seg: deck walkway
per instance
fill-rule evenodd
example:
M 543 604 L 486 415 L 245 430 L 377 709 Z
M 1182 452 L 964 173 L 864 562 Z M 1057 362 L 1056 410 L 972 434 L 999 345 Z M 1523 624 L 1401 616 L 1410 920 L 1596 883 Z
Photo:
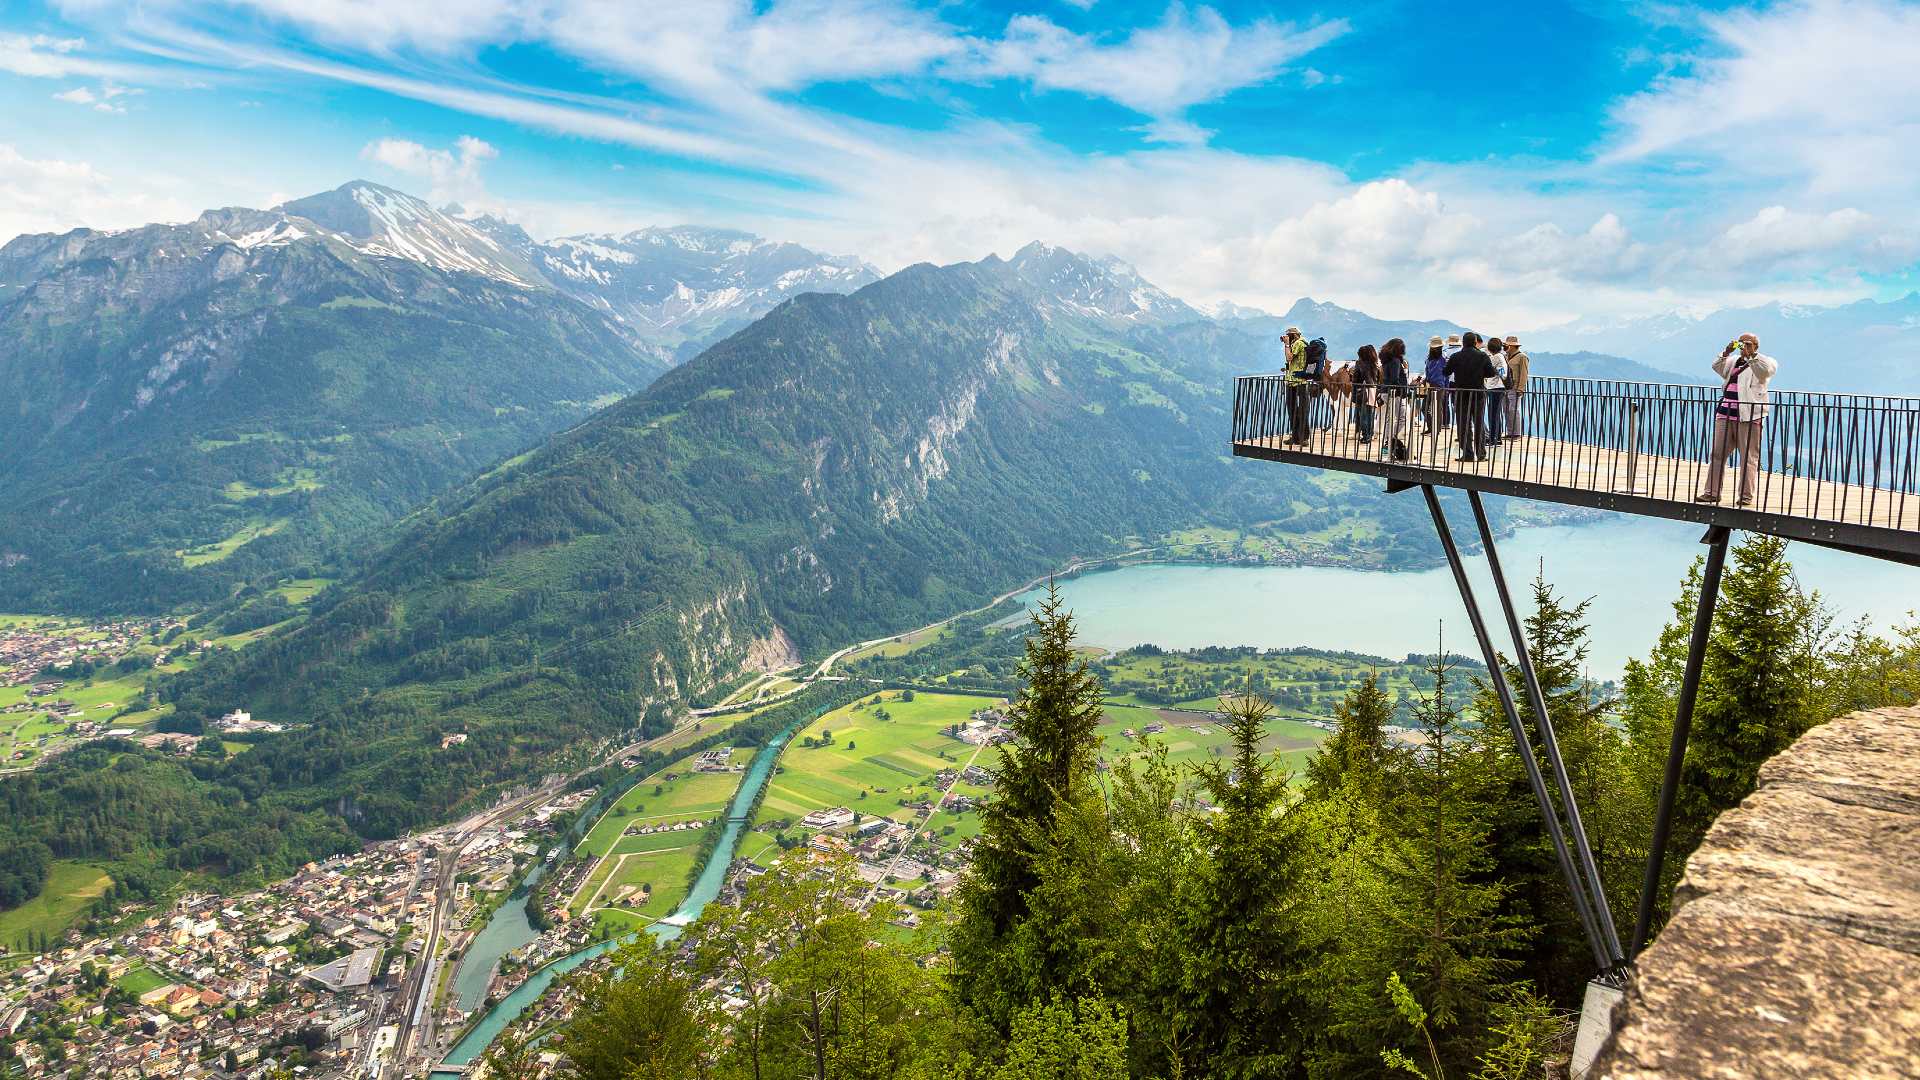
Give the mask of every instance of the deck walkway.
M 1737 506 L 1738 469 L 1728 468 L 1718 505 L 1693 502 L 1706 485 L 1713 404 L 1704 388 L 1680 388 L 1551 379 L 1524 399 L 1523 438 L 1494 445 L 1485 462 L 1458 462 L 1454 429 L 1428 432 L 1410 410 L 1401 428 L 1409 460 L 1387 460 L 1384 408 L 1376 418 L 1376 440 L 1361 443 L 1348 416 L 1330 427 L 1325 398 L 1313 405 L 1314 423 L 1305 446 L 1289 444 L 1283 383 L 1275 377 L 1242 377 L 1235 399 L 1234 455 L 1385 477 L 1392 487 L 1429 484 L 1582 505 L 1772 534 L 1909 563 L 1920 562 L 1920 492 L 1915 491 L 1916 453 L 1920 451 L 1920 402 L 1904 399 L 1824 401 L 1825 395 L 1792 395 L 1769 418 L 1753 505 Z

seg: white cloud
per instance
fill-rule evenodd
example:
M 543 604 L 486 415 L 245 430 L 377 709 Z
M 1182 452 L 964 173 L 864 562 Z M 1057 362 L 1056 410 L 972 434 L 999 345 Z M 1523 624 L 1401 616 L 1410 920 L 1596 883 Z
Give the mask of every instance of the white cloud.
M 1440 166 L 1412 162 L 1396 174 L 1359 181 L 1324 163 L 1213 150 L 1187 112 L 1246 85 L 1277 80 L 1295 94 L 1339 77 L 1294 66 L 1307 51 L 1347 30 L 1343 21 L 1294 30 L 1266 19 L 1235 25 L 1208 8 L 1171 7 L 1160 21 L 1120 36 L 1077 35 L 1044 18 L 1014 18 L 1000 38 L 967 37 L 907 0 L 729 0 L 671 5 L 555 0 L 485 0 L 425 17 L 384 4 L 236 0 L 310 30 L 334 47 L 305 53 L 202 24 L 177 0 L 146 0 L 130 41 L 219 70 L 332 80 L 544 131 L 734 167 L 685 173 L 649 167 L 629 191 L 587 203 L 514 199 L 513 216 L 538 235 L 690 220 L 718 221 L 869 258 L 885 268 L 1008 253 L 1034 238 L 1127 259 L 1177 295 L 1277 307 L 1308 294 L 1392 315 L 1449 315 L 1481 325 L 1529 326 L 1571 317 L 1784 298 L 1810 302 L 1863 293 L 1858 274 L 1906 264 L 1916 245 L 1888 224 L 1912 219 L 1912 169 L 1880 169 L 1860 191 L 1836 194 L 1846 161 L 1875 159 L 1878 129 L 1766 84 L 1804 85 L 1806 69 L 1846 69 L 1820 32 L 1792 20 L 1906 16 L 1891 4 L 1826 0 L 1707 18 L 1713 55 L 1692 58 L 1614 110 L 1619 129 L 1595 162 L 1517 161 Z M 945 127 L 907 129 L 851 118 L 797 102 L 787 90 L 842 78 L 879 79 L 908 96 L 938 80 L 1018 79 L 1045 89 L 1107 97 L 1142 114 L 1143 146 L 1101 155 L 1074 154 L 1027 127 L 977 120 L 955 107 Z M 431 197 L 499 211 L 480 176 L 491 147 L 370 142 L 362 154 Z M 609 75 L 611 90 L 595 95 L 494 80 L 470 59 L 475 48 L 538 40 Z M 1859 105 L 1896 128 L 1914 112 L 1911 94 Z M 1896 90 L 1920 70 L 1919 60 L 1887 78 Z M 1818 132 L 1825 158 L 1793 140 Z M 1722 256 L 1739 241 L 1751 255 Z
M 63 231 L 78 227 L 121 228 L 157 221 L 184 220 L 194 213 L 173 197 L 107 176 L 87 162 L 29 158 L 10 144 L 0 143 L 0 243 L 18 234 Z
M 0 72 L 31 78 L 99 78 L 132 81 L 154 76 L 154 69 L 146 66 L 99 60 L 87 55 L 85 39 L 75 37 L 62 38 L 43 34 L 30 35 L 0 32 Z
M 79 62 L 73 55 L 85 44 L 82 38 L 56 38 L 46 35 L 0 34 L 0 71 L 28 77 L 59 78 L 77 73 L 76 66 Z
M 1851 206 L 1823 214 L 1791 210 L 1776 204 L 1759 210 L 1753 217 L 1726 228 L 1721 241 L 1706 253 L 1709 260 L 1721 263 L 1779 265 L 1790 262 L 1799 268 L 1830 269 L 1849 266 L 1868 272 L 1891 270 L 1906 265 L 1920 255 L 1920 233 L 1910 227 L 1893 226 Z
M 1011 19 L 1003 39 L 985 46 L 976 70 L 988 77 L 1010 77 L 1027 81 L 1039 89 L 1075 91 L 1109 99 L 1145 115 L 1165 121 L 1176 120 L 1191 106 L 1216 100 L 1237 89 L 1269 81 L 1289 63 L 1347 32 L 1346 20 L 1333 20 L 1302 28 L 1263 19 L 1236 28 L 1211 7 L 1190 10 L 1178 3 L 1171 5 L 1160 23 L 1136 29 L 1111 44 L 1090 35 L 1072 33 L 1043 16 L 1023 15 Z M 1188 124 L 1187 135 L 1198 133 Z
M 467 210 L 496 209 L 497 203 L 486 192 L 480 173 L 482 164 L 499 156 L 496 148 L 477 137 L 464 135 L 457 138 L 452 149 L 430 148 L 413 141 L 387 137 L 368 143 L 361 151 L 361 158 L 427 183 L 426 197 L 434 204 L 459 203 Z
M 77 87 L 53 94 L 52 99 L 72 104 L 90 107 L 95 111 L 107 113 L 123 113 L 127 112 L 125 103 L 116 99 L 139 94 L 143 91 L 107 83 L 100 86 L 97 91 L 84 86 Z
M 1704 163 L 1731 177 L 1799 180 L 1811 194 L 1882 193 L 1912 194 L 1920 164 L 1920 5 L 1892 0 L 1801 0 L 1762 9 L 1742 9 L 1700 16 L 1706 45 L 1681 72 L 1656 79 L 1649 89 L 1620 101 L 1612 111 L 1618 130 L 1602 158 L 1608 163 L 1666 160 Z

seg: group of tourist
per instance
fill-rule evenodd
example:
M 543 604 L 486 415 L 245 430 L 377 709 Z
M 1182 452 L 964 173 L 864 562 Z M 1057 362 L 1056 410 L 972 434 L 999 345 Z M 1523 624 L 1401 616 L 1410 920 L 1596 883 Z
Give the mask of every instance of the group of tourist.
M 1430 338 L 1424 367 L 1416 372 L 1409 366 L 1405 341 L 1396 337 L 1379 346 L 1361 345 L 1353 362 L 1330 370 L 1324 340 L 1307 340 L 1298 327 L 1287 327 L 1284 338 L 1289 445 L 1308 445 L 1315 400 L 1324 398 L 1320 428 L 1334 427 L 1350 403 L 1352 426 L 1358 443 L 1373 444 L 1378 425 L 1382 436 L 1379 457 L 1405 462 L 1412 456 L 1408 444 L 1414 425 L 1437 442 L 1452 435 L 1459 463 L 1485 462 L 1491 450 L 1523 437 L 1524 400 L 1528 389 L 1530 361 L 1517 336 L 1484 338 L 1472 331 Z M 1739 459 L 1738 506 L 1754 505 L 1765 419 L 1770 409 L 1769 382 L 1779 367 L 1776 360 L 1759 352 L 1758 336 L 1748 333 L 1729 343 L 1711 366 L 1725 385 L 1716 406 L 1705 486 L 1695 502 L 1719 503 L 1729 458 Z
M 1486 340 L 1472 331 L 1430 338 L 1425 366 L 1416 372 L 1409 366 L 1406 343 L 1397 336 L 1381 346 L 1361 345 L 1353 362 L 1335 371 L 1328 371 L 1324 341 L 1306 340 L 1298 327 L 1289 327 L 1284 334 L 1290 445 L 1305 445 L 1310 439 L 1312 402 L 1323 393 L 1328 399 L 1321 427 L 1331 427 L 1349 403 L 1358 441 L 1370 445 L 1381 428 L 1381 456 L 1404 461 L 1412 455 L 1406 441 L 1417 424 L 1422 433 L 1440 441 L 1451 433 L 1461 462 L 1487 461 L 1490 448 L 1522 437 L 1523 399 L 1528 387 L 1530 360 L 1516 336 Z

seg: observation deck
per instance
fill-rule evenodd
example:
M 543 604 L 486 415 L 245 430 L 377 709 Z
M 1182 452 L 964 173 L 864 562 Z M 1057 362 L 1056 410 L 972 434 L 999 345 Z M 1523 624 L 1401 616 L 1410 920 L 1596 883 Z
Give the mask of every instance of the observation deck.
M 1284 377 L 1256 374 L 1237 379 L 1231 438 L 1235 455 L 1384 477 L 1390 489 L 1434 485 L 1579 505 L 1769 534 L 1915 565 L 1920 557 L 1920 398 L 1776 391 L 1766 420 L 1752 505 L 1738 506 L 1739 469 L 1728 468 L 1718 505 L 1694 502 L 1706 485 L 1719 387 L 1548 377 L 1533 378 L 1519 405 L 1521 440 L 1494 443 L 1485 462 L 1457 462 L 1454 424 L 1432 433 L 1417 418 L 1428 411 L 1425 393 L 1401 398 L 1408 418 L 1399 428 L 1410 455 L 1402 462 L 1387 457 L 1387 404 L 1377 407 L 1373 442 L 1360 443 L 1350 421 L 1323 428 L 1332 415 L 1328 396 L 1313 398 L 1308 443 L 1291 445 Z M 1453 391 L 1450 404 L 1485 408 L 1486 391 Z
M 1911 565 L 1920 563 L 1920 399 L 1785 391 L 1771 394 L 1749 500 L 1741 497 L 1738 465 L 1721 477 L 1719 502 L 1695 501 L 1708 485 L 1715 418 L 1723 387 L 1535 377 L 1518 403 L 1518 440 L 1490 442 L 1482 460 L 1461 460 L 1454 423 L 1422 423 L 1446 406 L 1487 413 L 1489 390 L 1414 391 L 1375 408 L 1373 441 L 1360 442 L 1351 413 L 1324 394 L 1304 400 L 1279 374 L 1238 378 L 1230 433 L 1235 456 L 1383 477 L 1390 493 L 1420 488 L 1488 671 L 1500 670 L 1510 655 L 1533 722 L 1523 720 L 1510 679 L 1490 679 L 1531 790 L 1595 962 L 1571 1072 L 1583 1078 L 1610 1032 L 1631 968 L 1660 920 L 1662 869 L 1731 532 L 1760 532 Z M 1616 925 L 1531 656 L 1523 622 L 1503 571 L 1482 493 L 1542 500 L 1704 524 L 1708 547 L 1634 925 L 1625 938 Z M 1512 651 L 1503 655 L 1479 603 L 1436 488 L 1465 489 Z M 1396 432 L 1407 453 L 1390 454 Z

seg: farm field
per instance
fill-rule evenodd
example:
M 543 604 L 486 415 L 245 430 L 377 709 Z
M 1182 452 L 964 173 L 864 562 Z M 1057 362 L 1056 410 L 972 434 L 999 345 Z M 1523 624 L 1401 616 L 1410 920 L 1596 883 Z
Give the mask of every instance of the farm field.
M 54 861 L 46 885 L 39 896 L 19 906 L 0 913 L 0 945 L 11 951 L 25 949 L 29 935 L 56 935 L 65 930 L 87 906 L 104 893 L 113 882 L 107 873 L 94 866 L 80 862 Z
M 666 765 L 634 785 L 602 815 L 575 849 L 576 855 L 597 860 L 567 905 L 574 918 L 591 914 L 599 925 L 621 929 L 667 916 L 684 896 L 707 822 L 722 816 L 742 780 L 742 772 L 692 773 L 693 754 Z M 729 761 L 741 765 L 752 756 L 753 747 L 737 748 Z M 638 900 L 637 889 L 652 885 L 645 901 Z
M 1163 724 L 1164 728 L 1151 736 L 1167 746 L 1169 760 L 1176 764 L 1192 765 L 1230 754 L 1227 728 L 1202 713 L 1109 704 L 1105 722 L 1096 731 L 1102 738 L 1102 757 L 1109 762 L 1139 755 L 1141 750 L 1125 733 L 1128 729 L 1144 735 L 1148 725 Z M 1327 733 L 1301 721 L 1275 717 L 1267 722 L 1263 750 L 1279 753 L 1285 766 L 1298 772 Z
M 155 674 L 184 670 L 185 665 L 171 665 L 122 675 L 70 681 L 59 692 L 46 700 L 72 701 L 82 710 L 76 717 L 103 723 L 113 717 L 113 726 L 142 729 L 172 709 L 170 704 L 117 716 L 120 710 L 132 704 L 140 695 L 147 681 Z M 48 749 L 63 739 L 69 722 L 37 710 L 0 714 L 0 758 L 9 767 L 18 768 L 32 765 Z M 27 686 L 0 688 L 0 709 L 28 700 Z M 38 741 L 45 734 L 49 742 L 43 746 Z M 16 751 L 25 755 L 15 758 Z
M 285 598 L 290 604 L 299 605 L 307 602 L 320 591 L 333 583 L 333 579 L 327 578 L 291 579 L 272 590 Z
M 998 699 L 972 695 L 919 693 L 904 701 L 901 692 L 890 691 L 833 711 L 798 732 L 784 752 L 755 822 L 803 814 L 822 807 L 845 806 L 868 813 L 912 820 L 914 813 L 896 807 L 897 798 L 924 798 L 937 771 L 963 766 L 974 748 L 941 732 L 952 725 L 966 722 L 974 711 L 994 705 Z M 806 746 L 806 740 L 820 741 L 829 736 L 832 746 Z M 879 800 L 871 809 L 861 803 Z
M 787 746 L 748 832 L 741 838 L 740 855 L 768 866 L 781 853 L 775 837 L 784 832 L 792 839 L 791 823 L 813 810 L 845 806 L 864 816 L 883 816 L 910 823 L 917 822 L 922 812 L 900 804 L 938 798 L 934 777 L 941 770 L 962 768 L 974 754 L 975 748 L 943 733 L 950 725 L 967 722 L 973 712 L 998 704 L 999 698 L 978 695 L 917 693 L 908 701 L 900 691 L 886 691 L 838 709 L 802 729 Z M 953 792 L 978 797 L 987 789 L 962 783 Z M 997 760 L 997 752 L 988 749 L 979 756 L 981 765 Z M 832 745 L 808 747 L 806 741 L 819 742 L 830 733 Z M 957 815 L 977 820 L 977 814 Z

